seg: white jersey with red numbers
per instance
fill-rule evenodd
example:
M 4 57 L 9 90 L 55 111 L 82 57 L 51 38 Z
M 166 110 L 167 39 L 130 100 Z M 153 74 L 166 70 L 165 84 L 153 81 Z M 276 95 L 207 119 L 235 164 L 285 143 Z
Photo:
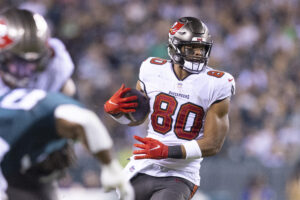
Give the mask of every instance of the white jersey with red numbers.
M 50 60 L 44 71 L 35 74 L 31 77 L 29 82 L 27 88 L 31 88 L 40 89 L 52 92 L 58 92 L 66 82 L 71 76 L 74 70 L 74 64 L 70 56 L 63 43 L 58 39 L 54 38 L 50 38 L 48 42 L 49 46 L 53 49 L 54 55 Z M 5 85 L 0 78 L 0 95 L 4 93 L 10 89 Z
M 150 99 L 150 105 L 149 122 L 147 136 L 158 140 L 167 145 L 179 145 L 188 141 L 201 139 L 207 111 L 213 103 L 220 101 L 233 95 L 235 90 L 235 85 L 234 78 L 228 73 L 215 70 L 209 67 L 205 67 L 199 74 L 191 74 L 183 80 L 179 80 L 173 70 L 172 62 L 164 59 L 150 57 L 142 63 L 140 70 L 139 79 L 141 83 L 141 87 L 146 93 Z M 203 158 L 199 159 L 174 159 L 170 158 L 166 159 L 149 159 L 135 160 L 131 156 L 131 160 L 126 167 L 129 178 L 133 177 L 138 172 L 158 177 L 173 176 L 181 177 L 190 181 L 196 185 L 200 185 L 200 164 Z

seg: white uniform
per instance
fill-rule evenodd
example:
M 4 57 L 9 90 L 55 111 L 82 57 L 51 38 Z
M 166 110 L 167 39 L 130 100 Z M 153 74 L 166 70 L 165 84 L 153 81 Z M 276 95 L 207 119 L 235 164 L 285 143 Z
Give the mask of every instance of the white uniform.
M 209 67 L 205 67 L 199 74 L 193 74 L 181 81 L 177 77 L 173 69 L 171 62 L 160 58 L 149 58 L 141 64 L 139 79 L 142 86 L 150 99 L 150 107 L 148 131 L 147 136 L 158 140 L 167 145 L 179 145 L 190 140 L 199 139 L 203 136 L 203 129 L 205 121 L 205 117 L 208 110 L 213 103 L 229 97 L 234 94 L 235 88 L 234 78 L 228 73 L 215 70 Z M 149 159 L 135 160 L 131 156 L 131 160 L 125 168 L 130 178 L 139 172 L 158 177 L 175 176 L 184 178 L 199 186 L 200 184 L 200 164 L 203 159 L 170 159 L 172 158 L 158 160 L 154 159 Z
M 54 38 L 50 38 L 48 42 L 49 46 L 53 49 L 54 53 L 54 57 L 50 61 L 48 65 L 45 70 L 40 73 L 36 73 L 31 77 L 29 82 L 27 88 L 31 88 L 40 89 L 52 92 L 56 92 L 60 90 L 65 83 L 71 76 L 74 70 L 74 64 L 70 56 L 63 43 L 58 39 Z M 10 89 L 5 85 L 0 78 L 0 95 L 4 93 Z

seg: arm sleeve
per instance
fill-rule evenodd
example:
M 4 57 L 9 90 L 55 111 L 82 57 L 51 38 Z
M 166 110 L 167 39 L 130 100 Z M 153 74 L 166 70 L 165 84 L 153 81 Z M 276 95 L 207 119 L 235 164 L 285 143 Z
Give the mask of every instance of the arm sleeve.
M 213 93 L 212 98 L 210 105 L 217 101 L 219 101 L 229 97 L 229 98 L 233 95 L 235 94 L 235 82 L 234 77 L 230 74 L 225 72 L 224 76 L 220 78 L 215 81 L 215 89 Z
M 54 57 L 50 62 L 47 67 L 48 75 L 51 76 L 52 81 L 51 82 L 48 86 L 47 90 L 50 91 L 56 92 L 60 90 L 73 73 L 74 69 L 74 64 L 69 53 L 66 49 L 64 44 L 58 39 L 54 38 L 49 39 L 49 44 L 54 51 L 55 53 Z
M 139 76 L 140 85 L 143 90 L 146 91 L 146 87 L 145 83 L 146 83 L 149 76 L 147 76 L 148 72 L 148 64 L 146 64 L 150 62 L 148 61 L 153 57 L 150 57 L 148 58 L 144 61 L 142 63 L 140 67 Z

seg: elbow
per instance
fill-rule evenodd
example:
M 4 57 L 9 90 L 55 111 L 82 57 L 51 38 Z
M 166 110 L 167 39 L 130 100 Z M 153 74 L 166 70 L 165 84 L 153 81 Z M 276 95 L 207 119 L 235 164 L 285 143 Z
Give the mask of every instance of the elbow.
M 209 146 L 211 147 L 206 150 L 203 150 L 203 156 L 213 156 L 217 154 L 221 151 L 222 145 L 223 144 L 213 144 Z
M 207 151 L 206 156 L 213 156 L 217 154 L 220 150 L 220 149 L 216 147 L 213 147 L 208 150 L 210 151 Z
M 213 148 L 212 149 L 211 151 L 212 155 L 210 156 L 213 156 L 217 154 L 221 151 L 222 146 L 221 145 L 217 145 Z

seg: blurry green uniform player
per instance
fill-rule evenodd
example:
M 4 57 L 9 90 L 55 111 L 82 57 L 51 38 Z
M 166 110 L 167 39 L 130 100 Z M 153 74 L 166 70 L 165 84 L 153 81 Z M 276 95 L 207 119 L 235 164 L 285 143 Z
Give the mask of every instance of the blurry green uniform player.
M 48 155 L 63 147 L 66 139 L 62 140 L 56 132 L 55 124 L 54 111 L 57 106 L 61 104 L 78 104 L 78 102 L 64 96 L 56 94 L 46 95 L 44 91 L 37 90 L 27 93 L 29 91 L 19 90 L 8 94 L 0 98 L 1 105 L 0 112 L 0 131 L 1 135 L 7 142 L 11 149 L 3 159 L 2 168 L 4 175 L 11 186 L 19 188 L 20 187 L 29 190 L 38 190 L 45 192 L 42 188 L 48 188 L 46 192 L 52 192 L 49 186 L 53 182 L 49 180 L 45 180 L 45 184 L 40 184 L 40 180 L 34 180 L 38 177 L 43 178 L 55 174 L 55 172 L 68 166 L 70 161 L 66 160 L 57 160 L 57 162 L 48 162 L 44 159 L 49 159 Z M 57 166 L 49 166 L 48 163 L 55 164 Z M 41 100 L 36 107 L 33 105 Z M 62 155 L 57 157 L 62 159 Z M 65 158 L 70 158 L 70 156 L 66 156 Z M 30 168 L 30 172 L 26 170 Z M 19 181 L 21 177 L 23 181 Z
M 8 182 L 10 186 L 7 192 L 11 200 L 28 199 L 32 200 L 39 199 L 45 200 L 52 199 L 56 199 L 55 192 L 54 181 L 57 177 L 55 172 L 67 167 L 71 161 L 65 160 L 55 160 L 58 162 L 46 162 L 53 159 L 50 156 L 55 157 L 54 152 L 66 143 L 62 138 L 81 139 L 95 156 L 103 163 L 102 170 L 103 171 L 106 163 L 108 168 L 117 170 L 109 176 L 121 175 L 115 183 L 109 186 L 113 188 L 121 186 L 124 188 L 130 187 L 122 177 L 121 172 L 121 167 L 112 159 L 108 153 L 104 154 L 100 152 L 107 152 L 112 146 L 112 141 L 104 127 L 92 112 L 81 107 L 79 102 L 63 95 L 56 93 L 47 93 L 41 90 L 16 89 L 0 97 L 0 137 L 7 145 L 9 150 L 4 157 L 1 163 L 1 167 L 5 178 Z M 20 176 L 27 176 L 24 180 L 20 182 Z M 105 180 L 101 180 L 103 185 L 105 185 Z M 38 176 L 41 180 L 34 180 Z M 89 130 L 93 130 L 91 135 Z M 34 175 L 38 172 L 39 176 Z M 21 192 L 18 188 L 22 188 Z

